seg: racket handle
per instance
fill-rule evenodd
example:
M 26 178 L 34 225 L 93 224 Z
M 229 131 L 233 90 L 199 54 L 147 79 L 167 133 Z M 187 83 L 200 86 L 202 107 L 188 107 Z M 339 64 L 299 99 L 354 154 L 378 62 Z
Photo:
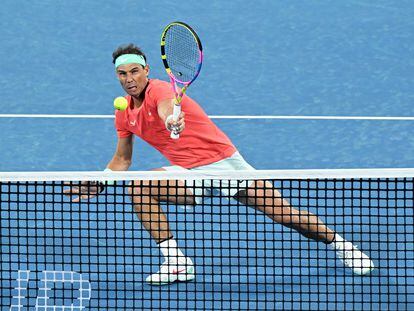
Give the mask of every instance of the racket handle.
M 178 139 L 179 138 L 179 134 L 177 134 L 173 132 L 171 132 L 170 137 L 173 139 Z
M 173 121 L 177 121 L 179 116 L 181 112 L 181 105 L 174 104 L 173 111 Z M 173 139 L 178 139 L 179 137 L 179 133 L 175 133 L 174 131 L 175 130 L 171 131 L 170 137 Z

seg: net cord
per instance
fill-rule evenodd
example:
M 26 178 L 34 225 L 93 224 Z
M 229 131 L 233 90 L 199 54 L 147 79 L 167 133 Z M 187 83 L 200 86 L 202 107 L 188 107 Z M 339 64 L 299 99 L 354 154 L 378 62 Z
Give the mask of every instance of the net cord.
M 0 182 L 37 181 L 97 181 L 144 180 L 190 180 L 211 179 L 234 180 L 255 180 L 278 179 L 282 180 L 291 179 L 305 180 L 306 179 L 350 179 L 373 178 L 410 178 L 414 177 L 414 168 L 381 168 L 377 169 L 333 169 L 311 170 L 265 170 L 243 171 L 227 171 L 223 170 L 217 171 L 191 171 L 191 170 L 179 172 L 175 171 L 124 171 L 120 172 L 84 171 L 66 171 L 44 172 L 0 172 Z

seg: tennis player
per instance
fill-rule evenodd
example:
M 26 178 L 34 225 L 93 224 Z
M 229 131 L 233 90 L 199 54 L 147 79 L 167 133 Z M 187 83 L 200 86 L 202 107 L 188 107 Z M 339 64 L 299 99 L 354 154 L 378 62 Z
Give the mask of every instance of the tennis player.
M 143 52 L 136 45 L 131 44 L 117 48 L 113 54 L 113 61 L 120 84 L 127 94 L 128 108 L 124 111 L 115 111 L 115 123 L 118 139 L 116 151 L 106 170 L 117 171 L 127 171 L 132 161 L 134 135 L 138 136 L 158 150 L 172 165 L 156 169 L 161 171 L 230 170 L 255 170 L 243 158 L 230 140 L 208 117 L 201 107 L 188 96 L 184 96 L 182 103 L 182 112 L 176 123 L 172 119 L 174 96 L 171 86 L 168 82 L 149 78 L 149 66 Z M 195 180 L 193 188 L 181 181 L 151 181 L 151 187 L 148 181 L 135 181 L 130 189 L 135 212 L 158 246 L 165 259 L 159 270 L 145 279 L 148 283 L 154 285 L 163 285 L 178 281 L 189 281 L 195 279 L 195 269 L 192 260 L 184 255 L 170 231 L 167 219 L 160 206 L 160 202 L 167 201 L 181 205 L 193 205 L 198 203 L 204 193 Z M 306 211 L 300 211 L 292 207 L 270 183 L 262 181 L 255 181 L 248 185 L 233 185 L 231 181 L 222 180 L 220 189 L 223 195 L 233 197 L 243 203 L 262 212 L 279 224 L 293 229 L 306 237 L 326 244 L 336 252 L 338 258 L 356 274 L 363 275 L 369 273 L 374 267 L 373 262 L 355 246 L 329 228 L 316 216 Z M 90 196 L 91 188 L 85 192 L 81 189 L 72 189 L 66 194 L 79 195 L 78 200 Z M 169 138 L 172 128 L 180 133 L 180 138 L 176 140 Z M 236 191 L 239 186 L 245 186 L 246 191 Z

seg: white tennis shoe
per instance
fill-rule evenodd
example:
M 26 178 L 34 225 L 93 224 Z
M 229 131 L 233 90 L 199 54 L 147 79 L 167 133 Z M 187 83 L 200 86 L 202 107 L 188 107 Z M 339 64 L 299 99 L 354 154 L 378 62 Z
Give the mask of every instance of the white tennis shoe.
M 146 278 L 146 282 L 152 285 L 167 285 L 177 281 L 182 282 L 192 281 L 195 277 L 195 271 L 193 263 L 190 258 L 186 258 L 185 261 L 181 260 L 175 261 L 165 261 L 161 266 L 159 271 L 151 275 Z
M 348 268 L 352 269 L 353 273 L 360 275 L 365 275 L 370 273 L 374 268 L 374 264 L 371 259 L 354 245 L 352 243 L 345 240 L 341 237 L 337 235 L 335 241 L 328 245 L 335 251 L 337 256 L 344 264 Z

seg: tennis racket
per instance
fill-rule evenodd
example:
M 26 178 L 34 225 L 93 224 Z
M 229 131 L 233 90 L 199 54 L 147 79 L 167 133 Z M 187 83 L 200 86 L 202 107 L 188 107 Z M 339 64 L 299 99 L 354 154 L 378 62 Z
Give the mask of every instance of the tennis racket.
M 163 30 L 161 38 L 161 57 L 172 86 L 175 96 L 173 112 L 173 120 L 176 122 L 181 112 L 181 101 L 183 96 L 189 87 L 199 74 L 202 66 L 203 56 L 201 41 L 195 31 L 188 25 L 179 21 L 168 24 Z M 174 139 L 179 139 L 179 133 L 173 129 L 170 136 Z

